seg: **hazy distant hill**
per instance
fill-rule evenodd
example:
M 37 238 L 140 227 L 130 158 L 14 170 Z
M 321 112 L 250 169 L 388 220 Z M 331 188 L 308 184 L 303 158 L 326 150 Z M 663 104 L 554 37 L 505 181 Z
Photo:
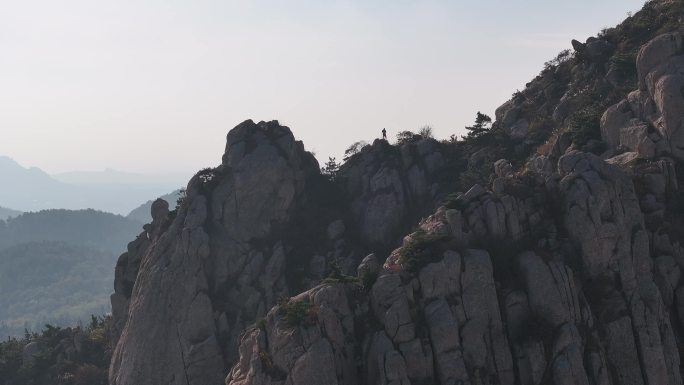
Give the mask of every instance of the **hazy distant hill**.
M 57 241 L 80 245 L 114 254 L 119 254 L 125 251 L 127 243 L 142 230 L 140 222 L 120 216 L 90 209 L 73 211 L 73 210 L 57 209 L 26 213 L 6 221 L 0 221 L 0 249 L 27 242 L 42 241 Z
M 20 211 L 15 210 L 3 207 L 0 206 L 0 220 L 4 220 L 8 218 L 9 217 L 15 217 L 23 213 Z
M 138 221 L 144 223 L 150 222 L 151 218 L 151 207 L 154 200 L 150 200 L 145 203 L 130 212 L 126 217 L 126 218 Z M 180 195 L 180 189 L 160 197 L 162 199 L 166 200 L 169 204 L 170 209 L 173 209 L 175 207 L 177 200 Z
M 146 202 L 152 197 L 158 197 L 176 189 L 186 181 L 187 176 L 169 175 L 146 175 L 108 169 L 101 171 L 76 171 L 52 175 L 55 179 L 78 187 L 89 193 L 98 200 L 92 207 L 98 207 L 104 210 L 118 214 L 125 215 L 139 206 L 141 202 Z M 149 208 L 145 218 L 137 218 L 144 223 L 149 222 Z M 175 197 L 172 202 L 175 206 Z
M 61 207 L 70 207 L 78 201 L 78 196 L 72 186 L 59 182 L 43 171 L 37 168 L 24 168 L 9 157 L 0 156 L 0 183 L 3 187 L 0 191 L 0 204 L 5 207 L 10 207 L 24 211 L 33 211 L 46 208 Z
M 80 320 L 87 320 L 91 314 L 103 314 L 109 311 L 108 295 L 112 285 L 112 273 L 116 258 L 114 254 L 88 248 L 84 246 L 58 242 L 44 241 L 20 244 L 0 251 L 0 320 L 0 336 L 21 334 L 25 327 L 37 331 L 46 323 L 66 325 L 75 323 Z
M 25 168 L 7 156 L 0 156 L 0 183 L 3 187 L 0 191 L 0 205 L 23 211 L 34 211 L 57 208 L 72 209 L 82 209 L 91 208 L 121 214 L 127 213 L 152 197 L 159 196 L 177 188 L 186 180 L 188 176 L 170 175 L 147 175 L 122 172 L 109 169 L 101 171 L 82 171 L 63 173 L 52 176 L 37 168 Z
M 56 209 L 25 213 L 5 221 L 0 221 L 0 302 L 0 337 L 21 334 L 25 326 L 37 330 L 46 322 L 62 325 L 72 324 L 76 321 L 89 319 L 91 314 L 101 314 L 109 311 L 109 293 L 112 287 L 112 279 L 117 257 L 126 250 L 127 245 L 142 229 L 142 223 L 121 216 L 94 210 L 72 210 Z
M 178 186 L 179 181 L 184 182 L 188 175 L 171 174 L 167 175 L 158 174 L 152 175 L 128 172 L 107 168 L 101 171 L 74 171 L 54 174 L 50 175 L 56 180 L 73 185 L 80 186 L 122 185 L 151 186 L 155 186 L 159 187 L 167 185 L 171 189 Z

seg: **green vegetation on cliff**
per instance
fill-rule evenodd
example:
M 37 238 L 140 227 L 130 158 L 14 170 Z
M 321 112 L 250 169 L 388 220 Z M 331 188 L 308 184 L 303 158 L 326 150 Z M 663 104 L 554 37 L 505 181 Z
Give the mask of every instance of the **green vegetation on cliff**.
M 47 324 L 40 333 L 26 332 L 22 338 L 10 338 L 0 342 L 0 385 L 107 385 L 107 373 L 112 347 L 109 340 L 107 325 L 108 319 L 92 316 L 89 324 L 84 327 L 62 328 Z

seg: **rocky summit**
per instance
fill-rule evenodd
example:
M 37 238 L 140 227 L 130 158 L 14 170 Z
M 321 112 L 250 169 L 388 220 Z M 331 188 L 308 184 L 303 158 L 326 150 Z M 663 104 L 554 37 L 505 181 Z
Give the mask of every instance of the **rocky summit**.
M 276 122 L 245 121 L 229 132 L 220 166 L 199 171 L 189 182 L 175 209 L 160 199 L 151 206 L 152 220 L 118 260 L 112 297 L 114 351 L 109 372 L 111 385 L 167 384 L 172 385 L 400 385 L 455 384 L 682 385 L 681 352 L 684 347 L 684 215 L 684 36 L 681 26 L 684 10 L 682 1 L 651 1 L 621 24 L 583 42 L 573 41 L 574 52 L 564 52 L 546 65 L 542 73 L 497 110 L 495 122 L 488 128 L 484 114 L 467 138 L 436 141 L 427 133 L 402 133 L 396 146 L 384 140 L 352 146 L 343 165 L 329 164 L 323 169 L 287 127 Z

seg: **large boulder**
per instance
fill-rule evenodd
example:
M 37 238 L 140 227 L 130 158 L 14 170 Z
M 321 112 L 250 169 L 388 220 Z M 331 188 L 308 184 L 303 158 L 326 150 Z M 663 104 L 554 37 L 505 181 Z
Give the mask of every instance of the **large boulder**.
M 684 160 L 684 95 L 681 90 L 684 86 L 684 49 L 682 45 L 682 33 L 674 32 L 656 37 L 641 48 L 637 57 L 637 65 L 639 84 L 639 89 L 633 92 L 624 100 L 607 110 L 601 119 L 601 130 L 603 139 L 613 148 L 621 146 L 638 153 L 641 157 L 650 158 L 656 155 L 668 155 Z
M 639 52 L 637 58 L 637 66 L 639 82 L 639 88 L 643 90 L 646 86 L 646 78 L 651 71 L 656 67 L 668 61 L 671 57 L 682 54 L 682 33 L 674 32 L 661 35 L 655 38 L 642 47 Z
M 341 168 L 338 174 L 340 179 L 344 182 L 346 195 L 350 197 L 350 215 L 363 242 L 378 249 L 387 249 L 395 246 L 402 236 L 417 219 L 434 209 L 439 199 L 437 177 L 445 162 L 439 143 L 433 139 L 423 139 L 417 142 L 405 144 L 399 147 L 389 145 L 386 141 L 376 140 L 372 145 L 365 148 Z

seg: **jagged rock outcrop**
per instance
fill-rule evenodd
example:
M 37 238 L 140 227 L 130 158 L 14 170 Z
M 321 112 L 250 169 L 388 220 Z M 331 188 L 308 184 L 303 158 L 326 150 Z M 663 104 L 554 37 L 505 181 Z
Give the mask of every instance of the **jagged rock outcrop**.
M 393 252 L 367 294 L 348 284 L 324 284 L 290 300 L 312 304 L 311 321 L 297 325 L 286 325 L 287 305 L 272 309 L 263 325 L 246 333 L 241 342 L 241 358 L 226 380 L 230 384 L 391 384 L 515 384 L 681 384 L 680 362 L 671 313 L 674 289 L 679 283 L 679 268 L 672 257 L 653 255 L 657 236 L 648 233 L 630 175 L 591 154 L 572 151 L 561 157 L 554 175 L 506 179 L 508 193 L 496 195 L 477 186 L 462 197 L 460 210 L 442 208 L 421 223 L 420 230 L 432 238 L 423 241 L 419 232 L 406 238 L 403 247 Z M 302 367 L 319 368 L 314 373 L 301 378 Z M 353 351 L 358 371 L 351 370 L 349 353 Z M 490 243 L 517 240 L 498 248 Z M 667 248 L 680 250 L 679 245 L 666 241 Z M 490 251 L 468 248 L 479 244 Z M 521 184 L 536 188 L 525 191 Z
M 156 199 L 151 206 L 151 210 L 152 222 L 144 226 L 144 231 L 133 241 L 128 244 L 128 250 L 119 257 L 115 271 L 115 279 L 114 292 L 111 296 L 112 312 L 112 318 L 113 322 L 112 329 L 112 340 L 117 341 L 125 325 L 129 306 L 129 303 L 140 266 L 142 258 L 151 244 L 151 240 L 158 237 L 163 230 L 162 227 L 167 221 L 168 211 L 168 203 L 162 199 Z
M 443 169 L 446 160 L 439 143 L 433 139 L 427 138 L 398 147 L 392 146 L 385 140 L 377 140 L 359 156 L 353 158 L 341 168 L 340 174 L 345 184 L 346 195 L 351 198 L 349 205 L 351 211 L 350 222 L 357 230 L 362 240 L 369 245 L 381 248 L 394 245 L 400 236 L 409 230 L 409 224 L 414 223 L 438 205 L 443 186 L 440 186 L 439 174 Z
M 242 384 L 313 383 L 338 383 L 351 385 L 358 383 L 353 351 L 349 349 L 354 347 L 347 342 L 354 339 L 354 321 L 344 285 L 327 285 L 315 288 L 292 299 L 293 303 L 303 304 L 307 313 L 305 317 L 315 317 L 316 323 L 303 328 L 304 332 L 293 339 L 297 326 L 289 324 L 285 318 L 277 316 L 279 309 L 272 310 L 267 316 L 262 329 L 255 328 L 245 334 L 242 339 L 240 363 L 235 367 L 230 375 L 237 384 Z M 300 320 L 302 324 L 309 320 Z M 242 372 L 243 367 L 248 371 Z
M 123 288 L 117 291 L 113 303 L 115 307 L 127 297 L 128 303 L 114 313 L 117 325 L 126 320 L 112 360 L 109 382 L 116 384 L 163 383 L 168 384 L 212 384 L 221 382 L 230 353 L 223 354 L 232 339 L 261 312 L 273 306 L 278 296 L 289 294 L 284 275 L 285 250 L 282 239 L 278 238 L 279 227 L 290 225 L 296 211 L 305 200 L 305 189 L 310 177 L 318 175 L 318 164 L 310 153 L 305 152 L 301 143 L 295 141 L 290 131 L 274 122 L 256 124 L 248 120 L 230 132 L 227 139 L 227 150 L 222 163 L 217 169 L 200 172 L 189 183 L 184 203 L 178 208 L 174 218 L 153 211 L 152 232 L 130 244 L 131 252 L 122 256 L 118 266 L 126 266 L 114 284 Z M 131 294 L 127 296 L 131 281 L 134 277 Z
M 440 188 L 437 179 L 444 163 L 437 140 L 427 139 L 396 148 L 380 140 L 358 154 L 337 173 L 337 186 L 333 186 L 321 175 L 316 161 L 293 136 L 289 129 L 274 123 L 246 121 L 229 132 L 223 162 L 218 168 L 202 170 L 190 181 L 183 203 L 170 213 L 165 201 L 158 200 L 152 207 L 153 221 L 118 260 L 113 298 L 114 338 L 118 342 L 112 362 L 110 377 L 111 384 L 134 384 L 144 382 L 214 384 L 238 358 L 238 339 L 243 330 L 268 312 L 280 297 L 286 297 L 303 288 L 311 287 L 322 278 L 335 261 L 346 271 L 352 271 L 369 251 L 390 249 L 400 240 L 410 224 L 436 207 Z M 349 197 L 348 201 L 325 201 L 326 195 Z M 347 190 L 340 195 L 338 185 Z M 162 352 L 151 357 L 149 351 Z

